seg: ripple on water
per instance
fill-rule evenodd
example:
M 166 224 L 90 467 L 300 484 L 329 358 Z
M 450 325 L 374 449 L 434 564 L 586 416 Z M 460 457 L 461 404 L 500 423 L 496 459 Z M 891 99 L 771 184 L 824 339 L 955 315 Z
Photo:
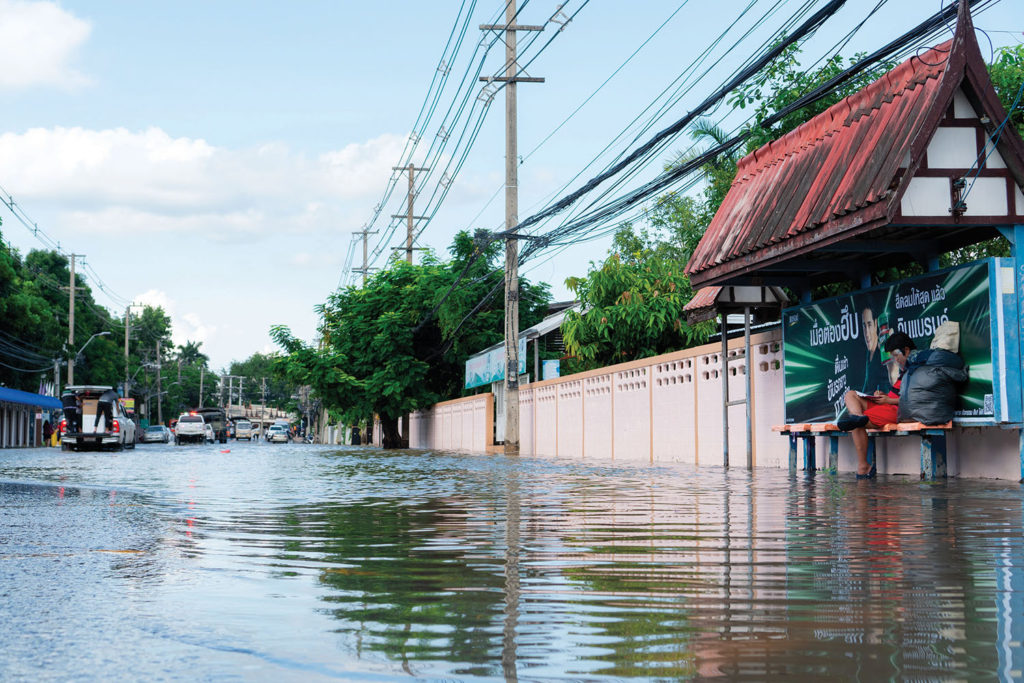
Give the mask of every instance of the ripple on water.
M 869 482 L 824 476 L 808 479 L 774 471 L 749 472 L 422 452 L 386 453 L 370 449 L 253 444 L 219 448 L 146 446 L 125 454 L 59 454 L 53 451 L 5 451 L 0 466 L 0 496 L 6 521 L 0 543 L 0 638 L 0 676 L 19 679 L 44 671 L 58 678 L 160 677 L 323 678 L 490 677 L 558 678 L 707 677 L 748 678 L 970 679 L 1020 677 L 1024 631 L 1023 505 L 1020 489 L 998 483 L 953 481 L 933 487 L 898 478 Z

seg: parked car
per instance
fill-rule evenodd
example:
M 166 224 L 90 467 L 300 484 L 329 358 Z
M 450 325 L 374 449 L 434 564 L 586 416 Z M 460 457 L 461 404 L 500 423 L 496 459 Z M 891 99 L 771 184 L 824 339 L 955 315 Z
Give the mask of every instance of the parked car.
M 141 441 L 145 443 L 158 442 L 169 443 L 173 437 L 173 435 L 169 428 L 163 425 L 151 425 L 145 429 L 142 435 Z
M 289 434 L 287 428 L 281 425 L 274 424 L 267 431 L 267 440 L 272 443 L 287 443 L 289 440 Z
M 207 438 L 204 420 L 202 416 L 192 413 L 181 414 L 178 420 L 175 433 L 175 443 L 179 445 L 183 443 L 204 443 Z
M 136 428 L 134 422 L 130 419 L 112 387 L 96 385 L 74 385 L 66 387 L 63 398 L 65 415 L 60 424 L 62 450 L 110 449 L 117 450 L 134 448 L 136 441 Z M 109 413 L 104 412 L 109 405 Z
M 216 438 L 214 430 L 212 425 L 208 423 L 204 423 L 204 430 L 207 443 L 214 443 Z
M 253 427 L 251 422 L 246 420 L 239 420 L 234 423 L 235 433 L 235 439 L 238 440 L 245 439 L 251 441 L 253 436 Z

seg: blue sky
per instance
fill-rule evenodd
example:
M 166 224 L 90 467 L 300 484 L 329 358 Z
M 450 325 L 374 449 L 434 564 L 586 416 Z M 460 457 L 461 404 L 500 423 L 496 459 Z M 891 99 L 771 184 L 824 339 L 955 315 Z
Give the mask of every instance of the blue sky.
M 0 92 L 5 106 L 0 125 L 0 183 L 46 233 L 86 259 L 115 297 L 96 292 L 99 303 L 120 311 L 125 300 L 163 304 L 175 321 L 176 341 L 200 340 L 216 368 L 271 348 L 268 327 L 281 322 L 306 339 L 314 337 L 316 318 L 313 310 L 339 283 L 352 231 L 362 228 L 379 200 L 417 115 L 461 3 L 436 1 L 175 2 L 170 4 L 80 1 L 54 3 L 0 0 Z M 631 3 L 591 0 L 529 69 L 548 82 L 519 86 L 520 155 L 532 150 L 675 11 L 674 19 L 607 85 L 521 166 L 520 217 L 526 217 L 579 172 L 585 180 L 599 168 L 584 167 L 721 32 L 778 7 L 746 49 L 713 52 L 711 73 L 657 122 L 656 131 L 680 116 L 716 85 L 801 3 L 772 0 L 647 0 Z M 462 227 L 502 228 L 503 199 L 488 201 L 503 184 L 503 107 L 498 96 L 450 193 L 419 242 L 441 251 Z M 842 52 L 874 49 L 939 9 L 940 0 L 889 0 Z M 528 277 L 551 282 L 556 297 L 568 298 L 563 282 L 606 254 L 607 242 L 598 239 L 528 267 Z M 1004 0 L 974 20 L 998 46 L 1024 41 L 1024 2 Z M 805 47 L 811 62 L 876 6 L 876 0 L 852 0 Z M 23 250 L 41 246 L 5 209 L 0 209 L 4 237 Z M 478 0 L 466 51 L 482 38 L 476 26 L 494 19 L 505 3 Z M 543 25 L 559 3 L 529 0 L 519 21 Z M 502 56 L 497 48 L 488 56 L 487 71 L 497 71 Z M 740 121 L 723 106 L 715 114 L 729 125 Z M 572 0 L 565 11 L 579 10 L 583 0 Z M 395 200 L 383 213 L 404 210 Z M 466 65 L 456 61 L 451 81 Z M 544 40 L 558 28 L 549 24 Z

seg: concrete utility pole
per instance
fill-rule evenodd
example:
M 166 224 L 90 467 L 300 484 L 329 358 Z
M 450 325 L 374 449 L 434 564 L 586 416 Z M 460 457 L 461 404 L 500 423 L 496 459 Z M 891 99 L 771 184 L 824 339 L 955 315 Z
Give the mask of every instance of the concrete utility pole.
M 123 396 L 126 400 L 129 396 L 130 385 L 129 362 L 129 351 L 130 329 L 131 324 L 130 319 L 130 310 L 131 304 L 126 308 L 125 323 L 125 346 L 124 350 L 125 358 L 125 380 L 123 388 Z
M 368 236 L 371 235 L 376 234 L 380 231 L 369 231 L 366 227 L 361 231 L 356 231 L 352 234 L 362 235 L 363 249 L 363 258 L 362 267 L 353 269 L 353 272 L 362 273 L 362 285 L 365 289 L 368 274 L 371 270 L 368 263 Z
M 69 308 L 68 348 L 70 356 L 68 361 L 67 382 L 69 386 L 74 384 L 74 366 L 75 360 L 74 337 L 75 301 L 76 288 L 75 265 L 76 258 L 81 257 L 85 255 L 70 254 L 70 261 Z
M 408 170 L 408 185 L 407 214 L 402 214 L 392 215 L 391 218 L 406 218 L 407 222 L 407 243 L 405 249 L 407 263 L 412 264 L 413 260 L 413 251 L 416 250 L 413 246 L 414 234 L 414 221 L 426 218 L 426 216 L 415 216 L 413 210 L 414 200 L 416 195 L 414 175 L 416 171 L 428 171 L 429 167 L 416 167 L 410 162 L 407 167 L 392 167 L 392 170 Z M 396 247 L 395 250 L 401 250 L 401 247 Z
M 201 365 L 201 373 L 199 393 L 199 400 L 198 407 L 202 409 L 203 399 L 203 392 L 205 371 L 205 367 Z
M 156 345 L 157 384 L 157 400 L 158 424 L 163 424 L 162 413 L 162 393 L 161 389 L 162 385 L 161 380 L 162 371 L 161 360 L 161 342 L 158 338 Z
M 517 12 L 515 0 L 510 0 L 506 7 L 506 25 L 481 25 L 482 30 L 505 31 L 506 56 L 505 77 L 480 77 L 482 81 L 491 82 L 495 81 L 506 82 L 506 216 L 505 227 L 509 234 L 506 240 L 505 287 L 505 353 L 506 359 L 505 382 L 505 434 L 504 451 L 506 455 L 518 455 L 520 442 L 519 431 L 519 400 L 518 387 L 519 351 L 518 343 L 519 320 L 518 245 L 513 231 L 518 227 L 518 172 L 516 83 L 521 82 L 544 82 L 544 79 L 517 75 L 519 68 L 516 55 L 516 31 L 543 31 L 543 26 L 518 25 L 514 23 Z

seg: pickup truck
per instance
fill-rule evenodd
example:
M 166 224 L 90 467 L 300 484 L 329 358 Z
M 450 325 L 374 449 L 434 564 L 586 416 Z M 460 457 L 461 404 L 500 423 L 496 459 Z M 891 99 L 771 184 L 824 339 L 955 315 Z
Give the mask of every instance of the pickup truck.
M 193 412 L 203 417 L 204 422 L 212 427 L 214 435 L 214 440 L 222 444 L 228 443 L 228 421 L 224 410 L 220 408 L 214 408 L 198 408 Z
M 181 415 L 178 419 L 175 432 L 175 443 L 179 445 L 183 443 L 206 443 L 205 421 L 203 417 L 193 412 L 189 412 Z
M 96 385 L 71 385 L 65 389 L 65 406 L 80 406 L 80 420 L 73 409 L 65 408 L 65 415 L 60 424 L 62 450 L 101 450 L 105 449 L 118 450 L 135 448 L 136 425 L 127 415 L 121 402 L 112 392 L 112 387 Z M 109 425 L 107 418 L 99 408 L 101 396 L 115 397 L 111 404 L 111 419 Z M 76 414 L 69 424 L 68 418 L 69 410 Z

